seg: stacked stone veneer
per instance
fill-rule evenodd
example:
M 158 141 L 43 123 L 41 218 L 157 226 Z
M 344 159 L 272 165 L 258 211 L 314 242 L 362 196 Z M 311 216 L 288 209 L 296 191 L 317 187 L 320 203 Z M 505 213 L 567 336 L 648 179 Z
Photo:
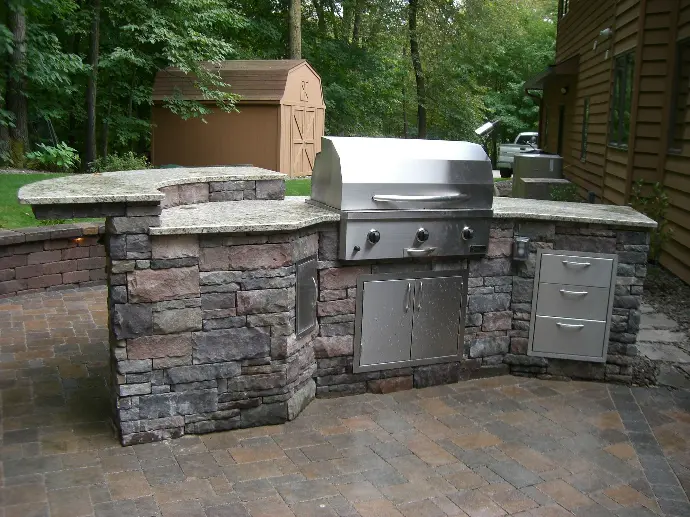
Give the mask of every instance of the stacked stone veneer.
M 45 291 L 103 284 L 105 280 L 105 250 L 103 245 L 99 243 L 99 234 L 103 234 L 104 226 L 97 223 L 80 223 L 7 230 L 0 230 L 0 298 Z
M 141 443 L 195 433 L 279 423 L 295 417 L 314 396 L 316 361 L 310 343 L 314 335 L 295 337 L 295 262 L 318 252 L 317 230 L 261 236 L 189 235 L 149 236 L 148 229 L 160 225 L 160 204 L 133 204 L 124 206 L 124 215 L 106 219 L 109 281 L 109 300 L 114 414 L 124 444 Z M 230 194 L 215 201 L 252 196 L 263 199 L 282 197 L 285 188 L 273 181 L 239 182 L 182 185 L 166 190 L 166 200 L 175 196 L 186 203 L 210 201 L 213 193 Z
M 637 351 L 635 344 L 640 318 L 639 306 L 646 269 L 649 233 L 613 229 L 595 225 L 542 223 L 496 220 L 492 226 L 487 258 L 469 261 L 468 301 L 464 342 L 464 360 L 459 362 L 353 374 L 353 355 L 356 279 L 361 274 L 405 271 L 461 269 L 465 264 L 460 261 L 433 260 L 425 262 L 347 266 L 337 261 L 337 231 L 322 232 L 320 242 L 319 336 L 313 342 L 318 365 L 316 374 L 317 397 L 367 392 L 385 392 L 451 382 L 469 378 L 506 373 L 547 377 L 602 380 L 628 383 L 632 381 L 633 365 Z M 617 254 L 619 259 L 607 363 L 594 363 L 527 356 L 527 350 L 537 252 L 538 248 Z M 511 259 L 513 239 L 517 235 L 531 237 L 530 258 L 525 262 L 516 262 Z

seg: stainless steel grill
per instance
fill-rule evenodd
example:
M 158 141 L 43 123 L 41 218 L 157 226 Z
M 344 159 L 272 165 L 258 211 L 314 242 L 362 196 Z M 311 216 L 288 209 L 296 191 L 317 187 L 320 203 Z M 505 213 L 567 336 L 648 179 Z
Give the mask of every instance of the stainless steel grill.
M 490 159 L 479 145 L 467 142 L 370 138 L 323 137 L 321 151 L 316 157 L 312 178 L 311 201 L 341 212 L 339 258 L 343 260 L 358 260 L 440 256 L 483 256 L 487 251 L 493 199 L 493 180 Z

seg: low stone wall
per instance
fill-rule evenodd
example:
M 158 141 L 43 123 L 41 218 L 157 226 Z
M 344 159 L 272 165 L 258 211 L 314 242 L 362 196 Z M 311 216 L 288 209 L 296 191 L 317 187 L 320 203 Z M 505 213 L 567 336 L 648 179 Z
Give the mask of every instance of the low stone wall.
M 102 284 L 106 282 L 105 262 L 105 247 L 99 243 L 99 235 L 104 232 L 104 226 L 97 223 L 77 223 L 8 230 L 0 230 L 0 297 L 4 298 L 18 295 L 44 291 Z

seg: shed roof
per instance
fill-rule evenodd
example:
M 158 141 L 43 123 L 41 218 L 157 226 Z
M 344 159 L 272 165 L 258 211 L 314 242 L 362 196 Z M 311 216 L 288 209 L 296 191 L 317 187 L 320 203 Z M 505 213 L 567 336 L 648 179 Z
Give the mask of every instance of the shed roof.
M 277 103 L 282 100 L 286 87 L 288 77 L 291 71 L 301 67 L 307 67 L 315 77 L 320 78 L 306 60 L 231 60 L 214 63 L 206 62 L 201 65 L 210 69 L 218 71 L 221 77 L 229 86 L 229 91 L 241 95 L 241 101 L 259 101 Z M 185 98 L 191 100 L 205 100 L 202 94 L 194 84 L 195 76 L 187 74 L 178 68 L 171 67 L 158 71 L 153 88 L 153 101 L 162 100 L 173 95 L 177 91 Z

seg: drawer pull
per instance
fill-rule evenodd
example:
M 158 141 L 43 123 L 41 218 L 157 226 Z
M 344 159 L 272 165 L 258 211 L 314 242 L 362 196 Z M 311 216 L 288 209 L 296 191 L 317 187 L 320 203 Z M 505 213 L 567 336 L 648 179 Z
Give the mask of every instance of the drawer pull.
M 589 293 L 586 291 L 569 291 L 564 289 L 560 289 L 560 292 L 563 296 L 568 297 L 578 297 L 585 296 Z
M 563 260 L 562 263 L 567 267 L 569 267 L 575 269 L 583 269 L 588 267 L 592 264 L 588 262 L 574 262 L 566 260 Z
M 560 328 L 570 330 L 578 330 L 578 331 L 585 327 L 581 324 L 568 324 L 557 322 L 556 325 Z

